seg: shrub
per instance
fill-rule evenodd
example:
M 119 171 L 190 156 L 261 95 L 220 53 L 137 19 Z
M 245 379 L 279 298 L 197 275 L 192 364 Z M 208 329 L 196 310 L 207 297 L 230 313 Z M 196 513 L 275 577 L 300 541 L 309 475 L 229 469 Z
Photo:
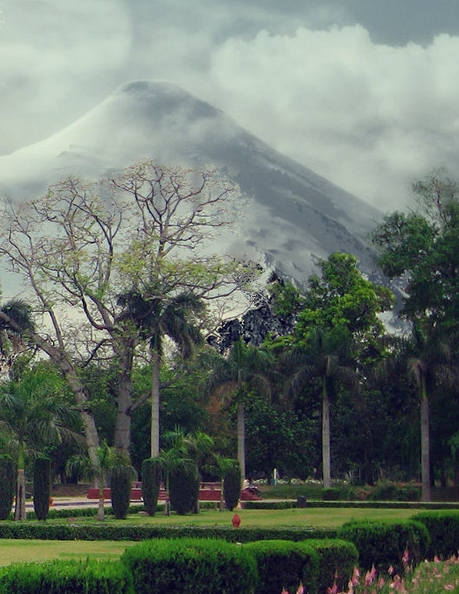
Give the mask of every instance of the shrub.
M 128 513 L 130 504 L 130 495 L 132 486 L 133 474 L 132 467 L 120 465 L 113 467 L 111 475 L 111 501 L 114 514 L 117 519 L 125 519 Z
M 357 549 L 353 543 L 338 539 L 309 539 L 303 542 L 319 554 L 319 559 L 318 592 L 326 592 L 335 582 L 339 592 L 344 591 L 353 573 L 354 568 L 358 566 L 359 557 Z
M 9 455 L 5 454 L 0 456 L 0 520 L 4 520 L 8 519 L 12 508 L 14 497 L 15 488 L 14 471 L 14 465 L 12 459 Z
M 181 465 L 170 472 L 169 481 L 169 494 L 171 507 L 180 515 L 190 513 L 196 511 L 199 494 L 199 482 L 198 469 L 196 463 L 187 460 L 187 463 Z
M 0 572 L 0 594 L 9 594 L 13 592 L 17 594 L 90 594 L 134 594 L 132 586 L 132 579 L 129 573 L 121 563 L 93 561 L 88 560 L 84 562 L 72 561 L 55 561 L 39 564 L 34 563 L 13 565 L 3 568 Z
M 151 458 L 143 460 L 141 469 L 142 483 L 142 495 L 146 512 L 151 516 L 155 515 L 159 496 L 161 481 L 162 470 L 161 466 L 161 462 L 159 458 Z
M 359 553 L 360 566 L 367 570 L 371 569 L 373 565 L 379 570 L 385 572 L 392 565 L 401 575 L 405 569 L 402 561 L 406 551 L 409 553 L 411 566 L 415 567 L 427 554 L 430 538 L 426 528 L 423 524 L 411 520 L 394 522 L 372 521 L 357 521 L 344 524 L 337 532 L 337 537 L 354 543 Z
M 258 582 L 254 594 L 278 594 L 285 589 L 290 592 L 295 592 L 300 584 L 302 583 L 308 593 L 317 592 L 317 584 L 319 565 L 319 558 L 317 553 L 305 544 L 282 540 L 255 541 L 244 545 L 244 549 L 250 553 L 256 561 L 258 573 Z
M 324 488 L 322 491 L 322 497 L 324 501 L 335 501 L 342 500 L 347 498 L 347 495 L 344 495 L 341 489 L 334 487 L 330 488 Z
M 428 530 L 430 537 L 430 545 L 428 551 L 428 558 L 432 560 L 436 556 L 445 560 L 453 556 L 457 556 L 459 549 L 459 512 L 449 511 L 433 511 L 429 512 L 422 512 L 415 515 L 411 519 L 422 523 Z
M 51 486 L 51 460 L 47 457 L 42 456 L 36 458 L 34 462 L 33 479 L 34 490 L 33 501 L 35 513 L 38 520 L 46 520 L 49 510 Z
M 404 485 L 400 486 L 390 482 L 384 482 L 379 484 L 371 490 L 368 496 L 368 500 L 379 501 L 418 501 L 420 498 L 420 488 L 410 485 Z
M 133 575 L 135 594 L 162 594 L 166 592 L 185 594 L 214 594 L 218 592 L 229 594 L 239 594 L 243 592 L 252 593 L 257 580 L 255 559 L 241 546 L 217 540 L 199 539 L 174 539 L 172 540 L 151 540 L 142 542 L 127 549 L 121 558 Z
M 224 499 L 226 508 L 231 511 L 236 507 L 239 501 L 241 488 L 241 473 L 239 461 L 235 460 L 233 462 L 226 471 L 223 477 L 223 499 Z

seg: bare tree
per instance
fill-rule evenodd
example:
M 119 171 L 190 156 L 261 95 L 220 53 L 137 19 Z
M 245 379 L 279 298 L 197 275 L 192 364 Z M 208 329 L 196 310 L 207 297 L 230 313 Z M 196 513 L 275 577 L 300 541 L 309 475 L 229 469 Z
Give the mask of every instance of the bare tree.
M 129 313 L 119 295 L 137 291 L 153 303 L 156 297 L 164 299 L 189 291 L 197 297 L 212 300 L 227 298 L 245 287 L 253 277 L 252 268 L 231 258 L 206 254 L 204 249 L 210 236 L 230 222 L 231 200 L 237 193 L 237 188 L 213 169 L 197 171 L 180 167 L 160 167 L 147 160 L 105 180 L 88 184 L 72 177 L 51 187 L 46 195 L 25 203 L 5 203 L 0 228 L 0 254 L 21 277 L 35 314 L 42 320 L 28 336 L 29 342 L 37 346 L 56 362 L 70 383 L 84 420 L 88 448 L 94 465 L 98 466 L 97 453 L 99 442 L 87 392 L 77 371 L 89 362 L 116 359 L 119 368 L 115 446 L 119 449 L 129 452 L 132 403 L 132 370 L 136 355 L 146 339 L 139 324 Z

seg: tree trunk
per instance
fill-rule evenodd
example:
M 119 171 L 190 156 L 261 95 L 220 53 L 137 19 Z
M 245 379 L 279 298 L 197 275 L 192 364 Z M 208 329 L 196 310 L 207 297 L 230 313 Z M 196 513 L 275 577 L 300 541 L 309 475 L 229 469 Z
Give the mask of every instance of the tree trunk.
M 135 345 L 135 341 L 128 341 L 127 344 L 115 344 L 115 350 L 119 358 L 120 372 L 120 377 L 117 402 L 117 413 L 114 440 L 114 444 L 116 448 L 130 456 L 131 436 L 131 417 L 132 395 L 132 382 L 133 350 Z
M 26 491 L 25 476 L 25 472 L 23 468 L 18 468 L 17 473 L 17 489 L 16 493 L 15 516 L 15 520 L 25 520 L 26 516 Z
M 428 396 L 426 386 L 425 378 L 424 375 L 421 379 L 421 404 L 420 408 L 421 418 L 421 501 L 427 502 L 431 501 L 431 482 L 430 459 L 430 449 L 429 404 Z
M 328 393 L 326 383 L 326 377 L 324 377 L 322 381 L 322 453 L 323 475 L 323 484 L 324 488 L 330 488 L 331 486 L 330 441 L 330 406 Z
M 241 481 L 243 482 L 246 477 L 245 464 L 245 413 L 243 404 L 239 403 L 237 407 L 237 455 L 240 467 L 241 475 Z
M 152 350 L 151 355 L 151 369 L 152 373 L 151 396 L 151 457 L 154 458 L 159 456 L 159 445 L 160 423 L 160 359 L 159 355 L 156 351 Z

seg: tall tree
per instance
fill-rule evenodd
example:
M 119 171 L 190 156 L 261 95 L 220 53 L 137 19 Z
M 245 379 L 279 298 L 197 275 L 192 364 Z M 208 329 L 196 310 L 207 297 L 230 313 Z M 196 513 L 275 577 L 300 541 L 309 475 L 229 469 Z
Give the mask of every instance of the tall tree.
M 117 176 L 93 184 L 71 178 L 52 186 L 46 195 L 31 201 L 4 205 L 0 226 L 0 255 L 23 280 L 31 295 L 30 299 L 38 321 L 37 330 L 28 336 L 28 343 L 41 349 L 58 365 L 70 384 L 84 421 L 89 453 L 95 469 L 99 464 L 97 453 L 99 440 L 87 393 L 78 370 L 91 361 L 115 359 L 119 368 L 115 447 L 129 452 L 132 397 L 132 368 L 139 346 L 144 344 L 139 327 L 127 316 L 117 297 L 131 290 L 143 294 L 146 287 L 160 287 L 163 295 L 170 296 L 192 291 L 197 297 L 224 298 L 240 289 L 252 277 L 251 268 L 234 260 L 205 255 L 201 249 L 211 234 L 227 222 L 225 207 L 237 192 L 235 186 L 211 169 L 197 171 L 175 167 L 159 167 L 148 160 L 125 170 Z
M 339 387 L 342 386 L 355 392 L 359 390 L 358 377 L 354 369 L 350 364 L 352 360 L 350 355 L 351 337 L 350 333 L 339 327 L 325 331 L 319 327 L 310 332 L 307 346 L 302 347 L 288 351 L 289 364 L 298 369 L 293 375 L 290 384 L 290 390 L 297 396 L 311 380 L 319 380 L 321 387 L 322 415 L 322 464 L 324 488 L 331 488 L 331 463 L 330 410 L 331 399 L 336 397 Z
M 269 374 L 272 369 L 273 357 L 269 352 L 263 349 L 246 345 L 240 339 L 233 344 L 226 357 L 221 357 L 210 379 L 209 388 L 212 391 L 218 390 L 222 401 L 231 400 L 236 403 L 237 413 L 237 456 L 241 471 L 242 478 L 245 479 L 245 415 L 244 408 L 245 398 L 249 397 L 251 389 L 270 397 L 272 390 L 272 384 L 269 379 Z
M 149 346 L 151 370 L 151 458 L 158 457 L 160 449 L 160 371 L 164 353 L 164 342 L 167 336 L 173 341 L 180 353 L 185 359 L 191 356 L 194 346 L 200 343 L 202 339 L 199 326 L 193 323 L 193 316 L 204 312 L 204 306 L 202 300 L 196 297 L 191 293 L 183 293 L 176 295 L 166 295 L 159 289 L 148 288 L 143 294 L 132 291 L 119 297 L 120 303 L 126 307 L 129 315 L 141 331 L 141 336 L 149 339 Z

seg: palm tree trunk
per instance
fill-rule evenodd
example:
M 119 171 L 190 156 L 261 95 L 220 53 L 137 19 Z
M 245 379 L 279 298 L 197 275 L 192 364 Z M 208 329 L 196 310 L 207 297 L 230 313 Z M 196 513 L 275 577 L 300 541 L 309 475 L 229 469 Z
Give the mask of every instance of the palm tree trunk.
M 15 520 L 25 520 L 26 516 L 26 495 L 25 472 L 25 458 L 24 445 L 21 441 L 19 444 L 18 464 L 17 473 L 17 487 L 16 494 L 15 515 L 14 513 Z
M 322 453 L 323 475 L 323 484 L 324 488 L 331 488 L 331 475 L 330 452 L 330 405 L 326 382 L 328 381 L 324 376 L 322 379 Z
M 425 378 L 423 375 L 421 381 L 421 405 L 420 409 L 421 417 L 421 501 L 431 501 L 431 483 L 430 460 L 430 439 L 429 402 Z
M 237 407 L 237 454 L 241 472 L 241 487 L 245 477 L 245 413 L 243 404 L 239 403 Z
M 159 456 L 159 444 L 160 422 L 160 358 L 158 353 L 154 350 L 151 351 L 151 369 L 152 373 L 151 396 L 151 457 L 154 458 Z

